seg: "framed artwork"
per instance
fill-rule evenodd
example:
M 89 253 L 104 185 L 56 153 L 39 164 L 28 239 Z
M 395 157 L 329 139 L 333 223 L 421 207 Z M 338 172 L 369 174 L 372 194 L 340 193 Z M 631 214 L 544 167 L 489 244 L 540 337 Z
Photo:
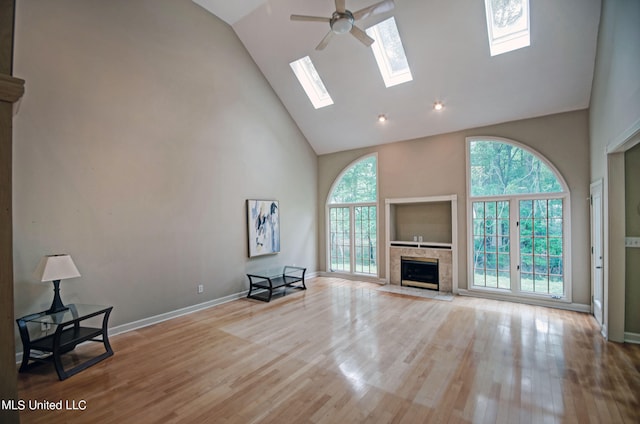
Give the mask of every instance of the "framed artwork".
M 280 253 L 280 232 L 279 209 L 279 202 L 276 200 L 260 200 L 248 199 L 247 204 L 248 238 L 249 256 L 250 257 L 272 254 Z

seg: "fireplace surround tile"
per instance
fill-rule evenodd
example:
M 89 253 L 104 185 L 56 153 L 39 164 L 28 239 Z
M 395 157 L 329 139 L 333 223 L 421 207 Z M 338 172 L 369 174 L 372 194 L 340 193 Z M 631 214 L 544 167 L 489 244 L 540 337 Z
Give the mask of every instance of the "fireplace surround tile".
M 401 256 L 409 256 L 425 258 L 434 258 L 439 260 L 439 292 L 452 292 L 452 249 L 400 247 L 390 247 L 390 284 L 400 286 L 401 274 Z

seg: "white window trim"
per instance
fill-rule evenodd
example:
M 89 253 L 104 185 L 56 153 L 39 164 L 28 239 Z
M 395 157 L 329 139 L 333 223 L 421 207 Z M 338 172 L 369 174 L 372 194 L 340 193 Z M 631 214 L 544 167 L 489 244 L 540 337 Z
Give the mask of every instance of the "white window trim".
M 399 32 L 395 19 L 393 16 L 381 22 L 366 29 L 367 34 L 375 40 L 371 47 L 386 88 L 389 88 L 403 83 L 412 81 L 413 79 L 411 71 L 401 38 Z M 390 63 L 389 58 L 386 52 L 386 46 L 383 39 L 380 35 L 379 29 L 379 25 L 392 19 L 396 29 L 402 54 L 407 62 L 407 70 L 400 72 L 393 72 Z
M 512 32 L 506 35 L 500 36 L 495 36 L 494 31 L 492 15 L 493 9 L 491 5 L 491 0 L 485 0 L 485 11 L 487 23 L 487 30 L 491 56 L 495 56 L 530 46 L 530 8 L 529 1 L 527 0 L 525 5 L 526 21 L 526 27 L 520 31 Z
M 354 272 L 355 266 L 355 255 L 352 254 L 350 258 L 350 268 L 351 272 L 339 271 L 331 272 L 330 214 L 330 208 L 350 207 L 350 228 L 354 228 L 355 222 L 355 216 L 353 212 L 353 207 L 362 206 L 376 206 L 376 248 L 377 278 L 380 274 L 380 251 L 379 246 L 380 236 L 380 216 L 378 175 L 379 171 L 378 166 L 378 152 L 359 157 L 348 164 L 343 169 L 334 180 L 328 192 L 325 202 L 325 252 L 326 260 L 325 266 L 326 272 L 338 275 L 357 275 L 370 276 L 373 274 L 358 273 Z M 376 157 L 376 200 L 371 202 L 334 203 L 330 203 L 331 197 L 337 185 L 341 180 L 345 173 L 349 171 L 355 164 L 370 157 Z M 350 245 L 355 246 L 355 231 L 350 231 Z
M 316 110 L 327 106 L 333 105 L 334 103 L 315 66 L 308 55 L 290 63 L 290 66 L 302 88 Z M 308 59 L 310 66 L 317 75 L 318 73 L 320 87 L 314 80 L 310 74 L 308 69 L 303 63 L 305 59 Z M 322 90 L 326 95 L 321 94 Z
M 467 291 L 471 293 L 489 293 L 503 296 L 508 299 L 535 300 L 540 300 L 557 303 L 572 303 L 572 290 L 571 219 L 571 198 L 567 183 L 562 175 L 554 165 L 543 155 L 532 148 L 514 140 L 495 136 L 475 136 L 466 138 L 466 178 L 467 220 Z M 528 199 L 558 199 L 563 199 L 563 247 L 564 295 L 558 299 L 548 294 L 539 294 L 520 291 L 519 287 L 511 285 L 511 290 L 476 286 L 473 285 L 473 242 L 473 216 L 472 205 L 474 201 L 498 201 L 503 200 L 516 201 Z M 555 175 L 562 187 L 563 191 L 558 193 L 519 194 L 499 196 L 471 196 L 470 153 L 470 144 L 475 141 L 491 141 L 509 144 L 527 151 L 543 162 Z M 520 258 L 519 243 L 511 243 L 514 248 L 510 255 Z M 512 241 L 519 240 L 512 237 L 516 230 L 510 225 L 510 237 Z M 518 282 L 520 277 L 512 268 L 511 275 L 517 275 Z M 515 208 L 510 208 L 510 214 L 514 212 Z M 510 224 L 512 219 L 510 215 Z

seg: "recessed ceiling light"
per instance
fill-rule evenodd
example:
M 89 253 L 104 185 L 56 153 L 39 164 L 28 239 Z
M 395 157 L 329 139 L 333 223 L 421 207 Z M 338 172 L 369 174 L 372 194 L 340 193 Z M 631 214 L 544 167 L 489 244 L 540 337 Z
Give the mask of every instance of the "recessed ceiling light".
M 444 107 L 443 103 L 438 101 L 436 101 L 433 106 L 434 110 L 439 111 L 443 109 Z
M 386 122 L 387 120 L 387 116 L 385 114 L 382 114 L 378 115 L 378 121 L 381 122 Z

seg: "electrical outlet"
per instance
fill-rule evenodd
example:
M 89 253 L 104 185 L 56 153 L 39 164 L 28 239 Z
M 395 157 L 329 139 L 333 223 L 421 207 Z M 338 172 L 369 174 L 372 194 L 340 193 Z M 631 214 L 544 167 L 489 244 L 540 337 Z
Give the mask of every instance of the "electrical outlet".
M 627 247 L 640 248 L 640 237 L 625 237 L 625 246 Z
M 44 322 L 42 322 L 41 325 L 41 331 L 43 332 L 47 331 L 51 328 L 51 324 Z
M 198 284 L 197 290 L 198 294 L 202 294 L 204 290 L 204 287 L 201 283 L 199 286 Z

